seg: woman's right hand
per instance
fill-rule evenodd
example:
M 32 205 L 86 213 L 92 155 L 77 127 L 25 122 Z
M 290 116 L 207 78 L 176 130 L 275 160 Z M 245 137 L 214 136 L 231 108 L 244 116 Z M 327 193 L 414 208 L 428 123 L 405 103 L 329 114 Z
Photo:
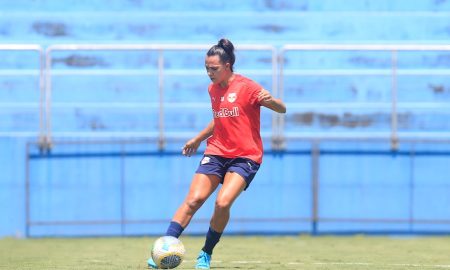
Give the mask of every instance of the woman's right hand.
M 193 155 L 197 152 L 197 150 L 200 145 L 201 141 L 197 140 L 195 138 L 186 142 L 182 149 L 182 154 L 189 157 Z

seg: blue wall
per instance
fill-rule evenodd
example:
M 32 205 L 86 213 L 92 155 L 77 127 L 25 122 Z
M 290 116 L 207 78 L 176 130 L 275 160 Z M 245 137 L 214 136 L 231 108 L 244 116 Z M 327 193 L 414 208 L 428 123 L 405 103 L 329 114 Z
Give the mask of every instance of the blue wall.
M 56 144 L 49 157 L 31 145 L 27 156 L 26 142 L 36 141 L 39 134 L 39 117 L 38 58 L 36 53 L 0 51 L 0 161 L 3 166 L 0 176 L 0 236 L 26 235 L 26 179 L 30 185 L 30 235 L 115 235 L 158 234 L 165 230 L 167 221 L 184 196 L 200 156 L 188 159 L 176 155 L 183 141 L 169 142 L 166 152 L 159 153 L 155 143 L 72 145 Z M 249 1 L 107 1 L 83 1 L 0 1 L 0 43 L 30 43 L 45 46 L 61 43 L 176 43 L 214 44 L 221 37 L 227 37 L 236 44 L 268 44 L 278 47 L 290 43 L 339 43 L 384 44 L 389 43 L 448 44 L 450 37 L 450 1 L 400 1 L 380 0 L 358 1 L 311 0 Z M 401 143 L 398 152 L 391 151 L 388 143 L 321 142 L 318 163 L 318 222 L 311 222 L 313 205 L 311 143 L 288 141 L 285 153 L 272 152 L 269 141 L 265 140 L 267 152 L 264 163 L 251 188 L 236 202 L 228 233 L 367 232 L 433 233 L 450 231 L 450 176 L 446 173 L 450 160 L 448 144 Z M 53 59 L 52 131 L 56 139 L 76 139 L 84 133 L 96 136 L 114 133 L 116 137 L 127 138 L 126 134 L 154 136 L 158 132 L 157 53 L 129 52 L 79 52 L 54 52 Z M 321 133 L 328 134 L 382 132 L 390 134 L 390 54 L 381 52 L 315 53 L 288 52 L 285 59 L 286 67 L 284 100 L 289 104 L 285 130 L 288 134 Z M 450 54 L 445 52 L 401 53 L 399 57 L 398 98 L 399 102 L 399 131 L 405 134 L 429 132 L 438 136 L 450 131 L 450 82 L 449 78 Z M 170 135 L 188 136 L 200 130 L 210 119 L 206 89 L 208 81 L 203 69 L 204 52 L 194 51 L 179 53 L 166 53 L 165 104 L 166 131 Z M 272 88 L 269 52 L 238 52 L 236 70 L 255 79 L 268 89 Z M 187 232 L 203 233 L 207 227 L 213 199 L 199 213 Z M 105 221 L 111 224 L 45 225 L 53 221 Z M 268 135 L 271 130 L 271 114 L 265 110 L 262 117 L 262 132 Z M 337 219 L 372 219 L 367 222 L 344 222 Z M 312 70 L 324 72 L 323 76 L 304 75 Z M 418 223 L 408 222 L 415 219 L 422 221 Z
M 325 143 L 320 146 L 320 157 L 318 163 L 317 223 L 313 221 L 314 197 L 313 191 L 314 180 L 310 146 L 304 143 L 295 150 L 289 150 L 281 153 L 268 151 L 260 171 L 249 189 L 238 199 L 232 213 L 232 221 L 227 229 L 227 233 L 345 233 L 358 232 L 381 233 L 437 233 L 448 232 L 448 224 L 441 222 L 449 217 L 448 174 L 436 173 L 445 171 L 450 156 L 450 146 L 434 145 L 404 145 L 400 151 L 392 153 L 386 143 Z M 130 235 L 157 234 L 165 230 L 168 221 L 183 199 L 201 156 L 183 158 L 176 149 L 160 153 L 155 146 L 143 143 L 111 144 L 98 145 L 58 145 L 50 155 L 41 155 L 36 147 L 31 147 L 29 164 L 30 210 L 30 225 L 28 233 L 32 236 L 59 235 Z M 214 200 L 209 200 L 196 216 L 186 232 L 193 234 L 203 233 L 207 228 Z M 24 208 L 21 198 L 9 198 L 10 202 L 15 201 Z M 23 195 L 23 184 L 15 191 Z M 26 231 L 22 220 L 19 228 Z

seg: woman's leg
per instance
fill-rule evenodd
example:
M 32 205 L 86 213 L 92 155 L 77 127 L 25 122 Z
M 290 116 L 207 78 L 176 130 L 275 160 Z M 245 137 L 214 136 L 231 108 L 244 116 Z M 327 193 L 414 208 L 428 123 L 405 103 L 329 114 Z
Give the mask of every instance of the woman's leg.
M 166 235 L 169 235 L 178 238 L 189 223 L 196 212 L 203 204 L 206 200 L 214 191 L 220 183 L 221 179 L 217 175 L 195 174 L 191 183 L 190 189 L 185 199 L 176 212 L 167 230 Z M 147 262 L 149 267 L 154 269 L 158 268 L 157 267 L 151 256 Z
M 223 232 L 229 220 L 231 207 L 234 202 L 247 185 L 243 177 L 237 173 L 232 172 L 228 172 L 225 176 L 223 184 L 218 194 L 216 199 L 214 212 L 210 224 L 212 229 L 218 232 Z
M 215 190 L 220 183 L 220 179 L 217 175 L 195 174 L 192 181 L 189 191 L 185 199 L 176 212 L 172 220 L 180 225 L 184 228 L 189 224 L 193 216 L 196 212 L 203 204 L 206 200 Z
M 228 172 L 225 176 L 223 184 L 218 194 L 216 199 L 214 212 L 210 222 L 210 227 L 206 237 L 205 246 L 201 249 L 210 255 L 212 254 L 212 251 L 217 243 L 219 242 L 221 235 L 225 228 L 229 220 L 230 216 L 230 209 L 232 205 L 236 199 L 245 188 L 247 184 L 242 176 L 237 173 L 232 172 Z

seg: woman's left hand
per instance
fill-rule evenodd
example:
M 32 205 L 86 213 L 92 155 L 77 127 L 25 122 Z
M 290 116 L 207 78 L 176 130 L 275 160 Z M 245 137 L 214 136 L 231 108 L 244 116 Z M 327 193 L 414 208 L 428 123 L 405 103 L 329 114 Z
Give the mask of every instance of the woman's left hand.
M 270 92 L 264 89 L 261 89 L 260 93 L 258 95 L 258 99 L 261 105 L 266 107 L 276 112 L 281 113 L 286 113 L 286 108 L 285 104 L 281 101 L 281 99 L 274 98 L 270 93 Z
M 260 93 L 258 95 L 258 101 L 262 104 L 268 105 L 269 104 L 273 102 L 273 98 L 269 91 L 265 90 L 266 89 L 261 89 Z

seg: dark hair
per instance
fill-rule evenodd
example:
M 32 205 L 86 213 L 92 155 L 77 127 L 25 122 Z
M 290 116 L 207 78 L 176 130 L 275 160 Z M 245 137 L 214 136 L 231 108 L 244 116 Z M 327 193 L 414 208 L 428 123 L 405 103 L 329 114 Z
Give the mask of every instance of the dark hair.
M 211 47 L 207 53 L 207 56 L 211 56 L 218 55 L 220 59 L 221 62 L 225 63 L 229 62 L 231 71 L 233 72 L 233 66 L 235 62 L 234 45 L 228 39 L 224 39 L 224 38 L 219 40 L 218 44 Z

